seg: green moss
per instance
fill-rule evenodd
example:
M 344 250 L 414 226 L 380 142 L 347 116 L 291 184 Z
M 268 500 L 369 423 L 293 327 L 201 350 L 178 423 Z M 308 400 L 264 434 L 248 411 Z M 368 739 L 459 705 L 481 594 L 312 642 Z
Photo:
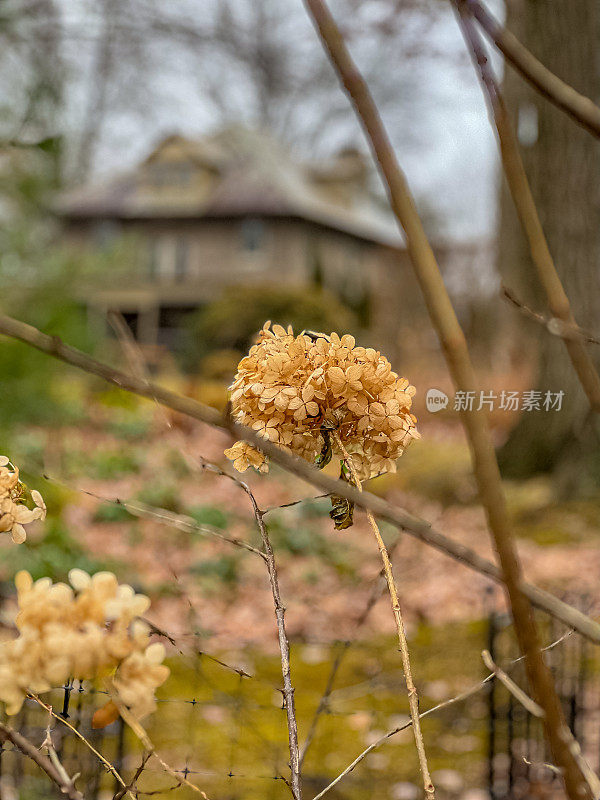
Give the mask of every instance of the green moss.
M 88 474 L 100 480 L 107 480 L 114 479 L 120 476 L 138 472 L 140 468 L 140 463 L 136 453 L 129 448 L 118 448 L 120 449 L 103 450 L 99 450 L 94 453 L 88 463 Z
M 231 586 L 237 583 L 239 575 L 239 556 L 230 554 L 224 554 L 216 558 L 210 559 L 205 559 L 196 563 L 191 566 L 190 571 L 201 579 L 202 586 L 206 589 L 218 589 L 220 584 L 226 584 Z
M 206 655 L 171 659 L 171 676 L 158 694 L 188 702 L 161 704 L 149 722 L 149 733 L 165 757 L 181 762 L 183 752 L 191 754 L 190 767 L 205 772 L 196 781 L 207 794 L 244 800 L 289 797 L 289 789 L 273 776 L 287 773 L 287 732 L 281 692 L 281 664 L 277 653 L 268 656 L 250 647 L 241 652 L 214 654 L 231 667 L 241 666 L 255 677 L 246 679 Z M 397 725 L 409 713 L 404 680 L 394 636 L 358 642 L 345 651 L 326 713 L 321 715 L 303 768 L 307 796 L 313 796 L 349 763 L 373 738 Z M 421 624 L 409 641 L 423 710 L 477 682 L 484 674 L 479 653 L 486 643 L 486 623 L 481 622 L 430 627 Z M 452 769 L 461 773 L 468 788 L 480 786 L 484 773 L 486 732 L 482 693 L 422 720 L 431 769 Z M 376 750 L 344 780 L 335 796 L 353 800 L 375 797 L 392 800 L 392 787 L 403 780 L 418 783 L 419 770 L 410 728 Z M 329 676 L 331 664 L 342 645 L 325 646 L 292 642 L 291 657 L 300 738 L 305 737 Z M 196 641 L 196 650 L 208 648 L 201 636 Z M 140 788 L 149 790 L 151 779 L 149 775 Z

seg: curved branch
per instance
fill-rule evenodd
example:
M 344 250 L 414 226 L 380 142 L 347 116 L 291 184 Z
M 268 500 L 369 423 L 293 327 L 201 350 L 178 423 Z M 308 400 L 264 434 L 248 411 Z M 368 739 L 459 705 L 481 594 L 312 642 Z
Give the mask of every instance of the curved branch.
M 9 741 L 25 755 L 37 764 L 40 769 L 41 769 L 69 800 L 83 800 L 83 794 L 75 788 L 73 779 L 68 776 L 60 766 L 60 768 L 47 756 L 42 753 L 26 738 L 21 734 L 8 726 L 0 723 L 0 741 L 3 742 Z
M 470 12 L 512 67 L 542 95 L 596 137 L 600 138 L 600 108 L 589 98 L 579 93 L 544 66 L 510 31 L 500 25 L 478 0 L 466 0 L 466 4 Z

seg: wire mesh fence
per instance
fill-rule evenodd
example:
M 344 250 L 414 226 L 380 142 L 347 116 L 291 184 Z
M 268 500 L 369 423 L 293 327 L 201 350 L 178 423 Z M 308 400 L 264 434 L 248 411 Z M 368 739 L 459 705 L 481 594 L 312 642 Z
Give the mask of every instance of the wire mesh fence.
M 212 798 L 263 798 L 275 800 L 289 796 L 284 698 L 277 674 L 277 658 L 251 653 L 226 660 L 227 654 L 214 654 L 188 645 L 183 653 L 170 658 L 172 676 L 158 696 L 158 708 L 145 725 L 161 756 L 170 764 L 174 774 L 168 774 L 156 760 L 148 760 L 137 780 L 137 796 L 196 796 L 183 782 L 184 777 Z M 433 714 L 427 732 L 437 740 L 432 755 L 442 768 L 449 753 L 463 780 L 439 787 L 438 796 L 456 798 L 477 785 L 494 800 L 515 800 L 535 796 L 557 796 L 560 790 L 545 746 L 540 721 L 527 712 L 496 678 L 471 698 Z M 331 665 L 340 654 L 353 654 L 345 668 L 340 668 L 317 722 L 315 737 L 304 766 L 305 795 L 312 798 L 350 761 L 361 742 L 367 746 L 391 725 L 407 720 L 407 709 L 402 707 L 401 674 L 396 664 L 373 668 L 377 658 L 368 642 L 310 642 L 294 642 L 291 653 L 299 674 L 301 661 L 307 666 L 307 682 L 299 681 L 299 717 L 304 738 L 322 698 Z M 74 680 L 42 697 L 72 728 L 53 718 L 34 699 L 28 699 L 12 725 L 39 747 L 50 723 L 57 754 L 69 774 L 80 773 L 77 783 L 86 798 L 102 800 L 118 796 L 123 787 L 98 753 L 129 783 L 143 763 L 143 745 L 120 719 L 105 728 L 93 729 L 93 713 L 108 701 L 107 693 L 89 683 Z M 568 720 L 593 768 L 600 766 L 600 662 L 596 648 L 574 633 L 547 652 Z M 377 789 L 378 796 L 393 799 L 411 796 L 410 740 L 398 735 L 366 758 L 331 797 L 358 799 Z M 34 764 L 8 743 L 0 751 L 0 790 L 5 800 L 60 796 Z M 494 612 L 486 623 L 478 626 L 467 648 L 489 648 L 496 663 L 507 666 L 517 654 L 512 629 L 506 617 Z M 566 631 L 545 620 L 543 627 L 549 642 L 562 638 Z M 521 662 L 506 668 L 519 686 L 526 686 Z M 433 704 L 434 686 L 423 685 L 428 708 Z M 452 686 L 438 686 L 439 696 L 452 692 Z M 450 771 L 446 768 L 437 771 L 444 779 Z M 389 714 L 393 695 L 395 714 Z
M 528 711 L 502 683 L 495 678 L 488 687 L 488 783 L 491 800 L 519 800 L 530 797 L 563 797 L 564 792 L 545 739 L 541 720 Z M 566 721 L 580 746 L 584 757 L 596 774 L 600 769 L 600 654 L 597 648 L 582 636 L 569 631 L 552 619 L 540 619 L 540 629 L 544 631 L 548 641 L 562 641 L 545 654 L 553 675 Z M 489 622 L 489 649 L 496 663 L 505 664 L 519 656 L 509 618 L 505 615 L 491 614 Z M 512 667 L 511 676 L 520 687 L 527 687 L 524 665 L 521 661 Z M 586 598 L 569 598 L 571 603 L 586 609 Z

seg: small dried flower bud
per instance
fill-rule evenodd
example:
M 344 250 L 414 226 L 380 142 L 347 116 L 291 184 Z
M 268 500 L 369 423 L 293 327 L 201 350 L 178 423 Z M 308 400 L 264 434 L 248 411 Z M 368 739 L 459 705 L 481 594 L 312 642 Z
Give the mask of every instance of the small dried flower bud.
M 26 532 L 24 526 L 36 520 L 43 520 L 46 515 L 46 507 L 40 493 L 36 490 L 30 491 L 31 501 L 25 499 L 29 490 L 19 481 L 19 469 L 13 466 L 7 456 L 0 456 L 0 532 L 10 532 L 13 543 L 20 544 L 26 540 Z M 30 509 L 26 503 L 33 503 L 34 508 Z
M 168 678 L 169 670 L 162 663 L 165 653 L 163 645 L 149 643 L 148 625 L 136 618 L 149 608 L 149 599 L 143 595 L 137 595 L 129 585 L 119 585 L 113 573 L 105 572 L 91 576 L 78 568 L 69 573 L 70 584 L 54 583 L 47 577 L 34 582 L 28 572 L 19 572 L 15 579 L 19 607 L 16 623 L 19 634 L 18 638 L 0 644 L 0 700 L 4 701 L 9 715 L 18 712 L 28 691 L 43 692 L 63 684 L 70 677 L 89 679 L 112 673 L 114 686 L 131 713 L 138 719 L 155 708 L 154 690 Z

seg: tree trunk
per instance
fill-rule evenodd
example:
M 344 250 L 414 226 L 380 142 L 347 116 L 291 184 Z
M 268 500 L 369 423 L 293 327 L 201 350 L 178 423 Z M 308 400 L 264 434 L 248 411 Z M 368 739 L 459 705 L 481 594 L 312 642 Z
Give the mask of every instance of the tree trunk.
M 527 174 L 554 260 L 579 325 L 598 332 L 600 328 L 600 142 L 535 92 L 507 65 L 504 85 L 507 104 L 517 127 Z M 589 414 L 589 406 L 561 341 L 539 326 L 522 318 L 514 321 L 519 350 L 524 351 L 532 340 L 537 344 L 537 371 L 535 389 L 543 393 L 564 391 L 561 411 L 524 411 L 499 454 L 503 475 L 521 478 L 548 471 L 581 488 L 586 473 L 588 482 L 598 485 L 598 474 L 593 475 L 593 457 L 598 451 L 598 422 Z M 551 71 L 596 102 L 600 99 L 597 51 L 599 10 L 597 0 L 507 0 L 508 26 Z M 497 263 L 504 282 L 527 304 L 546 313 L 547 303 L 536 275 L 505 184 L 501 191 L 501 214 Z

